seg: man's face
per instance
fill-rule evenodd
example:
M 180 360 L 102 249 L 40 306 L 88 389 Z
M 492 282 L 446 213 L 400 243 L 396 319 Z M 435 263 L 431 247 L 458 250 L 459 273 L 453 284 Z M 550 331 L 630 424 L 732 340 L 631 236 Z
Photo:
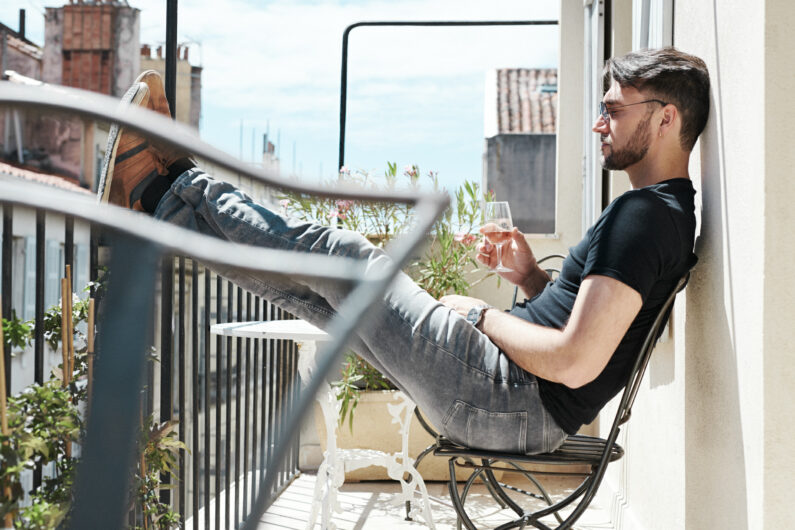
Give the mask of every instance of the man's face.
M 605 94 L 603 101 L 607 107 L 609 120 L 605 120 L 600 114 L 592 130 L 600 134 L 601 144 L 601 153 L 600 162 L 604 169 L 613 170 L 623 170 L 641 161 L 646 155 L 651 142 L 650 124 L 654 112 L 653 103 L 638 103 L 649 99 L 632 87 L 622 87 L 614 81 L 609 91 Z

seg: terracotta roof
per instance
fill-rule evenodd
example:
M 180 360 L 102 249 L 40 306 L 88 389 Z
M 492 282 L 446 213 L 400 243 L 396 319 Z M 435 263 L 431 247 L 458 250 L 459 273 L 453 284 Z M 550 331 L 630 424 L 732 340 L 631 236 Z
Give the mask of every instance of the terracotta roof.
M 85 194 L 94 195 L 91 191 L 80 186 L 76 180 L 66 177 L 48 174 L 35 171 L 31 169 L 17 167 L 0 161 L 0 177 L 7 176 L 19 178 L 44 184 L 69 191 Z
M 497 125 L 498 133 L 556 133 L 557 85 L 557 69 L 506 68 L 497 70 Z

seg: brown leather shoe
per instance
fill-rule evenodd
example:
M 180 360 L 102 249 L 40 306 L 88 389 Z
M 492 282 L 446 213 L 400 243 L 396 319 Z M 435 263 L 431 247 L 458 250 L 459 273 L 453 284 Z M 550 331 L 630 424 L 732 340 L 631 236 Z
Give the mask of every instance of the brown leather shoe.
M 159 175 L 168 175 L 170 166 L 178 160 L 189 155 L 176 149 L 152 143 L 136 132 L 120 128 L 117 124 L 113 124 L 110 129 L 105 157 L 98 187 L 98 198 L 100 202 L 105 202 L 140 211 L 144 211 L 141 200 L 144 190 Z M 139 76 L 122 99 L 122 105 L 128 104 L 137 105 L 170 117 L 169 109 L 160 75 L 155 70 L 147 70 Z
M 154 70 L 147 70 L 140 74 L 135 82 L 141 82 L 146 84 L 149 90 L 150 96 L 150 105 L 153 110 L 170 118 L 170 109 L 168 101 L 166 97 L 164 83 L 160 74 Z

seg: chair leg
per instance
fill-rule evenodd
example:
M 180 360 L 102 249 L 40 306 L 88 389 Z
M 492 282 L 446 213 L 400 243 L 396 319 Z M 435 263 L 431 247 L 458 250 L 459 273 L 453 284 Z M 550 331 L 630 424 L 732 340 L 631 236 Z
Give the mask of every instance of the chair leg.
M 495 492 L 499 498 L 503 501 L 504 505 L 508 506 L 512 510 L 518 515 L 521 516 L 525 514 L 525 510 L 524 510 L 512 499 L 506 494 L 501 485 L 494 476 L 493 471 L 489 469 L 486 469 L 485 472 L 489 480 L 493 480 L 496 486 Z
M 546 490 L 531 472 L 527 471 L 517 464 L 513 462 L 509 462 L 510 465 L 519 471 L 537 487 L 549 507 L 553 505 L 553 501 Z M 554 516 L 558 521 L 559 525 L 563 523 L 563 520 L 557 511 L 554 512 Z M 531 496 L 538 497 L 530 492 L 525 492 L 513 487 L 507 486 L 510 489 L 519 491 Z
M 450 479 L 448 485 L 450 495 L 457 515 L 458 521 L 457 527 L 460 529 L 458 525 L 462 524 L 469 530 L 478 530 L 464 511 L 464 508 L 458 493 L 455 465 L 455 457 L 451 457 L 448 462 Z M 469 480 L 474 480 L 479 473 L 479 471 L 475 471 Z
M 497 490 L 501 488 L 501 484 L 496 479 L 493 474 L 489 474 L 487 473 L 482 479 L 492 497 L 495 501 L 500 507 L 500 509 L 504 509 L 508 506 L 499 494 Z

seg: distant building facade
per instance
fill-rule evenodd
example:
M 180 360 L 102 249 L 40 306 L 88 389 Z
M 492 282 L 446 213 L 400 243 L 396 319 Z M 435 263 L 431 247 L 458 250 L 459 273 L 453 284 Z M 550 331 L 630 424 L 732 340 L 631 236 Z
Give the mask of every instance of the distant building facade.
M 165 62 L 159 47 L 157 56 L 152 58 L 150 48 L 140 44 L 140 10 L 130 6 L 126 0 L 71 0 L 65 6 L 46 8 L 44 46 L 40 47 L 24 38 L 24 14 L 20 14 L 20 32 L 0 25 L 2 36 L 2 70 L 15 72 L 11 79 L 26 83 L 34 80 L 92 91 L 120 98 L 144 69 L 155 69 L 164 74 Z M 96 189 L 106 148 L 109 125 L 103 122 L 85 121 L 75 117 L 20 109 L 0 114 L 0 156 L 8 162 L 68 179 L 88 189 Z M 177 119 L 198 129 L 201 114 L 201 67 L 188 64 L 188 47 L 180 46 L 177 68 Z
M 180 45 L 177 50 L 176 109 L 176 120 L 198 129 L 200 125 L 201 113 L 201 84 L 202 66 L 192 66 L 188 61 L 189 53 L 188 45 Z M 151 45 L 143 44 L 140 49 L 140 71 L 156 70 L 165 78 L 165 60 L 162 46 L 158 46 L 153 56 Z
M 550 234 L 555 232 L 555 166 L 557 98 L 557 70 L 551 69 L 511 68 L 492 71 L 487 75 L 484 129 L 483 182 L 484 189 L 493 191 L 497 200 L 506 200 L 510 203 L 514 225 L 525 233 Z

